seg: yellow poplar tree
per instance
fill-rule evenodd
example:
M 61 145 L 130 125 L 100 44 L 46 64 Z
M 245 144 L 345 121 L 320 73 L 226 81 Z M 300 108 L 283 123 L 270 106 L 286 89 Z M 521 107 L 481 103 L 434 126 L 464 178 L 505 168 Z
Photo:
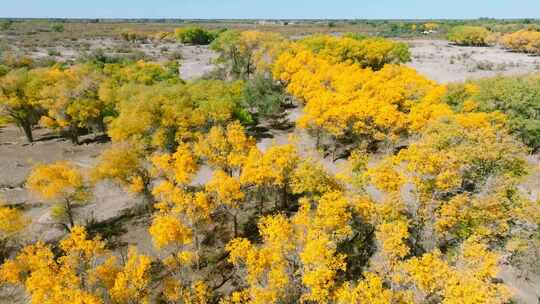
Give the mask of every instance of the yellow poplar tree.
M 152 177 L 146 161 L 146 154 L 143 148 L 135 144 L 129 145 L 126 143 L 114 144 L 113 147 L 103 152 L 99 159 L 99 163 L 91 170 L 91 179 L 95 182 L 102 180 L 111 180 L 117 183 L 123 187 L 128 191 L 135 194 L 141 194 L 150 206 L 154 201 L 151 191 L 151 185 Z
M 26 218 L 20 210 L 7 206 L 6 207 L 6 203 L 0 200 L 0 259 L 2 260 L 6 257 L 8 253 L 7 251 L 12 242 L 14 241 L 29 224 L 29 219 Z
M 51 211 L 53 217 L 58 218 L 60 222 L 69 232 L 75 225 L 75 208 L 88 202 L 90 196 L 81 173 L 76 167 L 69 163 L 64 161 L 60 161 L 49 165 L 38 165 L 34 167 L 27 180 L 26 184 L 28 189 L 36 194 L 42 199 L 55 204 L 54 208 Z
M 232 177 L 223 171 L 219 170 L 213 172 L 213 177 L 206 185 L 206 190 L 218 204 L 224 206 L 229 214 L 231 215 L 233 224 L 233 234 L 235 238 L 238 234 L 238 213 L 245 198 L 245 195 L 241 188 L 241 184 L 238 178 Z
M 246 160 L 248 152 L 255 146 L 255 140 L 246 134 L 244 129 L 241 124 L 237 122 L 233 122 L 225 128 L 218 126 L 211 128 L 208 134 L 201 136 L 194 146 L 195 153 L 205 161 L 213 168 L 222 170 L 231 175 L 239 170 Z
M 79 129 L 89 129 L 94 125 L 100 126 L 101 131 L 104 131 L 104 111 L 106 104 L 99 99 L 98 92 L 101 79 L 101 76 L 92 65 L 75 65 L 64 71 L 54 67 L 42 76 L 52 83 L 44 88 L 41 93 L 42 97 L 41 104 L 47 111 L 46 115 L 41 118 L 40 123 L 45 126 L 67 134 L 74 144 L 79 144 Z
M 25 69 L 20 69 L 11 71 L 6 75 L 0 78 L 0 116 L 7 116 L 10 121 L 14 122 L 17 126 L 23 130 L 26 137 L 29 142 L 33 141 L 32 127 L 38 122 L 41 114 L 40 102 L 38 94 L 39 88 L 36 84 L 36 77 L 38 73 L 32 72 Z

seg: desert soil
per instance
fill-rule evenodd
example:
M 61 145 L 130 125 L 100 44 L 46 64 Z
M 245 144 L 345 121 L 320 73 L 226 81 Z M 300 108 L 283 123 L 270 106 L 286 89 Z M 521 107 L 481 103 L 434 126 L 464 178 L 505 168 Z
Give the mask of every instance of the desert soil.
M 438 40 L 411 40 L 407 41 L 411 47 L 412 61 L 408 65 L 429 78 L 441 83 L 455 82 L 499 75 L 516 75 L 530 73 L 540 70 L 540 57 L 507 51 L 497 46 L 483 47 L 464 47 L 452 45 L 446 41 Z

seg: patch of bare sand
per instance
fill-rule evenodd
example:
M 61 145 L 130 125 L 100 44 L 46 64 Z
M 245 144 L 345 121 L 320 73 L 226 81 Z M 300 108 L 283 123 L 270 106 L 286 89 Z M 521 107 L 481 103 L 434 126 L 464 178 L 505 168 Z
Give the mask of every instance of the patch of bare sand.
M 540 57 L 531 56 L 521 53 L 510 52 L 497 46 L 485 47 L 468 47 L 454 46 L 443 40 L 409 40 L 412 57 L 412 62 L 407 65 L 429 78 L 442 83 L 456 82 L 499 75 L 516 75 L 530 73 L 540 70 Z
M 82 142 L 89 142 L 79 145 L 75 145 L 55 135 L 44 129 L 35 130 L 35 142 L 31 144 L 26 143 L 26 139 L 16 127 L 10 126 L 8 127 L 0 128 L 0 198 L 11 204 L 23 204 L 26 215 L 33 221 L 29 229 L 28 239 L 34 239 L 53 240 L 63 235 L 63 231 L 59 227 L 55 227 L 49 211 L 50 204 L 41 200 L 24 188 L 25 181 L 32 168 L 37 164 L 50 163 L 62 160 L 66 160 L 84 169 L 88 169 L 96 163 L 98 157 L 105 148 L 110 147 L 110 143 L 91 142 L 94 136 L 90 135 L 82 138 Z M 137 199 L 128 195 L 117 186 L 110 183 L 101 183 L 96 186 L 93 199 L 88 204 L 76 209 L 78 223 L 83 224 L 90 222 L 101 222 L 119 215 L 123 211 L 132 207 L 138 203 Z
M 194 46 L 186 45 L 181 47 L 180 51 L 181 51 L 183 59 L 181 60 L 180 75 L 182 79 L 188 80 L 192 80 L 200 77 L 214 70 L 216 66 L 212 63 L 217 57 L 217 53 L 209 49 L 208 46 Z

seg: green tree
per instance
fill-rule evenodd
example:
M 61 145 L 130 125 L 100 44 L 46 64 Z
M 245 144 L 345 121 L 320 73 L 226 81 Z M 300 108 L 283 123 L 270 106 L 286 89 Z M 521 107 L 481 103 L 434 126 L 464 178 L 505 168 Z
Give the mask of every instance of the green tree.
M 494 78 L 489 78 L 461 84 L 450 85 L 448 92 L 445 96 L 445 101 L 459 111 L 471 111 L 492 112 L 499 111 L 507 115 L 508 121 L 508 126 L 513 134 L 515 135 L 533 150 L 538 150 L 540 147 L 540 76 L 524 76 L 516 77 L 514 76 L 508 77 L 499 76 Z
M 247 83 L 244 90 L 244 98 L 245 106 L 252 116 L 259 118 L 267 117 L 278 113 L 285 99 L 285 96 L 283 92 L 283 88 L 272 79 L 259 74 Z
M 176 29 L 175 32 L 176 38 L 183 43 L 187 44 L 206 45 L 211 43 L 217 36 L 219 32 L 218 31 L 212 32 L 198 26 L 191 26 L 193 27 L 182 28 Z
M 457 26 L 452 28 L 448 35 L 448 40 L 454 43 L 459 45 L 470 46 L 487 46 L 490 42 L 490 36 L 491 34 L 489 30 L 483 27 L 477 26 Z

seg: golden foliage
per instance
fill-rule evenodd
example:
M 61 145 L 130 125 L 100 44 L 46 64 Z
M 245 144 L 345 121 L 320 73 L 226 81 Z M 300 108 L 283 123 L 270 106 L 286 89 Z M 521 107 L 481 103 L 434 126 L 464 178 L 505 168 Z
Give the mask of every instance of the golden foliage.
M 459 45 L 476 46 L 483 46 L 487 45 L 491 42 L 490 38 L 491 34 L 489 30 L 483 27 L 479 26 L 457 26 L 452 28 L 448 36 L 448 40 L 455 43 Z
M 321 195 L 329 192 L 342 190 L 342 185 L 328 173 L 326 171 L 320 164 L 311 159 L 305 159 L 301 161 L 295 169 L 291 177 L 291 189 L 294 194 L 315 195 Z
M 306 47 L 332 63 L 352 63 L 357 64 L 363 68 L 370 68 L 374 70 L 379 70 L 386 64 L 398 64 L 410 61 L 410 53 L 406 44 L 382 38 L 375 38 L 355 39 L 347 37 L 337 37 L 325 35 L 314 35 L 300 41 L 300 45 Z
M 88 286 L 83 280 L 79 273 L 91 272 L 92 264 L 97 263 L 98 259 L 104 255 L 104 243 L 98 238 L 91 240 L 87 239 L 86 231 L 81 227 L 74 227 L 71 235 L 60 243 L 62 255 L 56 258 L 50 248 L 41 242 L 26 247 L 12 260 L 7 261 L 0 269 L 0 279 L 4 282 L 17 285 L 22 285 L 31 297 L 31 303 L 42 303 L 59 304 L 76 303 L 93 304 L 104 303 L 96 285 Z
M 350 133 L 373 140 L 386 140 L 395 141 L 408 132 L 418 131 L 431 120 L 450 113 L 449 107 L 441 102 L 440 97 L 445 93 L 444 88 L 421 76 L 411 69 L 403 66 L 386 65 L 376 72 L 346 63 L 333 63 L 309 51 L 301 50 L 281 54 L 274 67 L 274 76 L 287 84 L 287 91 L 305 103 L 304 114 L 299 121 L 300 127 L 324 131 L 334 137 L 342 137 Z
M 136 145 L 118 144 L 107 150 L 101 154 L 99 162 L 92 170 L 91 177 L 94 182 L 109 179 L 116 182 L 132 193 L 142 193 L 148 190 L 150 179 L 149 173 L 145 166 L 145 158 L 143 149 Z
M 479 112 L 479 104 L 471 98 L 464 101 L 461 113 L 456 113 L 442 100 L 448 89 L 399 64 L 405 61 L 409 51 L 402 44 L 382 39 L 362 39 L 313 36 L 294 43 L 272 33 L 226 31 L 213 46 L 241 77 L 260 72 L 264 78 L 271 72 L 305 108 L 297 126 L 334 140 L 333 145 L 351 152 L 344 174 L 334 177 L 316 155 L 308 158 L 297 144 L 272 145 L 262 152 L 236 118 L 242 118 L 243 81 L 227 82 L 208 80 L 184 83 L 164 67 L 153 63 L 116 64 L 97 67 L 78 65 L 65 69 L 58 67 L 36 71 L 37 79 L 20 71 L 0 81 L 0 103 L 15 107 L 34 101 L 48 110 L 42 122 L 59 129 L 89 128 L 109 115 L 116 116 L 109 124 L 113 147 L 103 153 L 91 176 L 93 181 L 111 179 L 130 191 L 145 195 L 155 209 L 148 231 L 162 258 L 154 260 L 130 247 L 125 261 L 107 249 L 107 243 L 74 223 L 74 206 L 87 202 L 90 196 L 82 173 L 68 161 L 36 166 L 28 178 L 27 187 L 45 200 L 58 203 L 70 234 L 53 246 L 38 242 L 23 248 L 0 266 L 0 283 L 24 288 L 32 303 L 59 304 L 152 303 L 160 301 L 175 303 L 255 303 L 508 303 L 512 296 L 508 287 L 496 280 L 503 256 L 528 250 L 525 242 L 536 237 L 540 210 L 520 189 L 521 179 L 527 174 L 526 149 L 507 132 L 507 118 L 499 112 Z M 3 242 L 22 232 L 28 222 L 16 208 L 0 207 L 0 236 Z M 212 178 L 202 186 L 192 181 L 203 165 L 213 168 Z M 468 84 L 463 87 L 464 96 L 479 94 L 479 86 Z M 384 147 L 389 143 L 387 154 L 369 155 L 374 147 Z M 234 233 L 225 230 L 227 217 L 232 217 Z M 265 201 L 275 202 L 273 211 L 262 207 Z M 251 231 L 257 223 L 258 233 Z M 425 29 L 436 27 L 426 23 Z
M 154 169 L 156 175 L 162 174 L 173 183 L 182 185 L 190 183 L 192 178 L 199 168 L 196 157 L 189 146 L 188 144 L 179 146 L 174 154 L 156 154 L 151 159 Z
M 81 201 L 86 198 L 86 193 L 84 189 L 83 177 L 79 170 L 69 163 L 61 161 L 50 165 L 36 165 L 33 169 L 27 180 L 27 187 L 36 193 L 45 200 L 61 200 L 66 199 L 76 201 Z
M 13 122 L 18 126 L 24 130 L 29 142 L 33 142 L 32 127 L 39 120 L 40 102 L 40 91 L 42 85 L 40 79 L 41 72 L 39 70 L 29 71 L 25 69 L 13 70 L 4 76 L 0 78 L 0 118 L 7 118 L 7 121 Z
M 225 129 L 218 126 L 212 128 L 207 135 L 201 136 L 194 146 L 194 150 L 196 154 L 208 162 L 208 164 L 214 168 L 223 170 L 229 172 L 236 170 L 243 165 L 246 160 L 247 154 L 255 145 L 254 139 L 248 136 L 240 123 L 235 122 L 228 125 Z
M 441 253 L 437 251 L 425 254 L 419 258 L 414 258 L 403 264 L 403 269 L 408 274 L 405 280 L 417 286 L 422 293 L 424 297 L 440 297 L 443 303 L 453 304 L 462 303 L 506 303 L 511 297 L 511 291 L 502 284 L 495 283 L 491 280 L 498 274 L 497 265 L 499 257 L 495 254 L 487 250 L 486 246 L 476 240 L 470 239 L 463 244 L 458 263 L 454 266 L 450 265 L 442 259 Z
M 151 278 L 150 274 L 151 266 L 151 261 L 148 256 L 140 255 L 134 247 L 130 247 L 127 260 L 123 269 L 118 272 L 113 286 L 110 291 L 111 297 L 120 303 L 133 303 L 131 302 L 149 303 L 149 297 L 151 285 Z
M 286 296 L 285 290 L 290 281 L 288 269 L 289 265 L 286 258 L 292 249 L 290 239 L 292 232 L 292 227 L 287 218 L 282 215 L 271 217 L 266 217 L 260 220 L 258 225 L 265 244 L 259 248 L 255 247 L 246 239 L 234 239 L 227 245 L 226 249 L 230 252 L 229 261 L 238 266 L 245 265 L 247 273 L 246 281 L 250 285 L 248 292 L 251 303 L 274 303 Z
M 241 189 L 241 185 L 238 179 L 228 175 L 223 171 L 219 170 L 214 172 L 212 178 L 206 185 L 206 191 L 209 193 L 215 194 L 216 200 L 224 204 L 233 208 L 237 207 L 238 203 L 244 200 L 245 196 Z
M 384 280 L 376 274 L 368 272 L 364 274 L 364 278 L 354 287 L 349 283 L 346 283 L 338 290 L 336 298 L 336 303 L 343 304 L 356 303 L 354 304 L 367 303 L 377 304 L 398 303 L 413 303 L 410 293 L 402 291 L 394 291 L 385 287 L 384 284 Z
M 287 144 L 285 145 L 275 145 L 271 147 L 264 153 L 255 148 L 251 149 L 245 161 L 240 178 L 241 184 L 250 184 L 258 186 L 281 186 L 286 185 L 299 159 L 295 146 L 292 144 Z
M 516 32 L 507 34 L 502 37 L 500 41 L 504 47 L 511 50 L 533 54 L 540 54 L 540 31 L 525 30 L 521 30 Z
M 188 228 L 183 225 L 178 218 L 168 215 L 158 215 L 153 221 L 149 229 L 151 235 L 155 246 L 159 249 L 166 246 L 173 245 L 181 246 L 182 245 L 191 243 L 192 239 L 191 232 Z
M 27 227 L 29 223 L 29 219 L 24 216 L 20 210 L 10 207 L 4 207 L 5 203 L 0 200 L 0 205 L 2 205 L 0 208 L 0 240 L 4 241 L 10 239 L 18 234 Z

